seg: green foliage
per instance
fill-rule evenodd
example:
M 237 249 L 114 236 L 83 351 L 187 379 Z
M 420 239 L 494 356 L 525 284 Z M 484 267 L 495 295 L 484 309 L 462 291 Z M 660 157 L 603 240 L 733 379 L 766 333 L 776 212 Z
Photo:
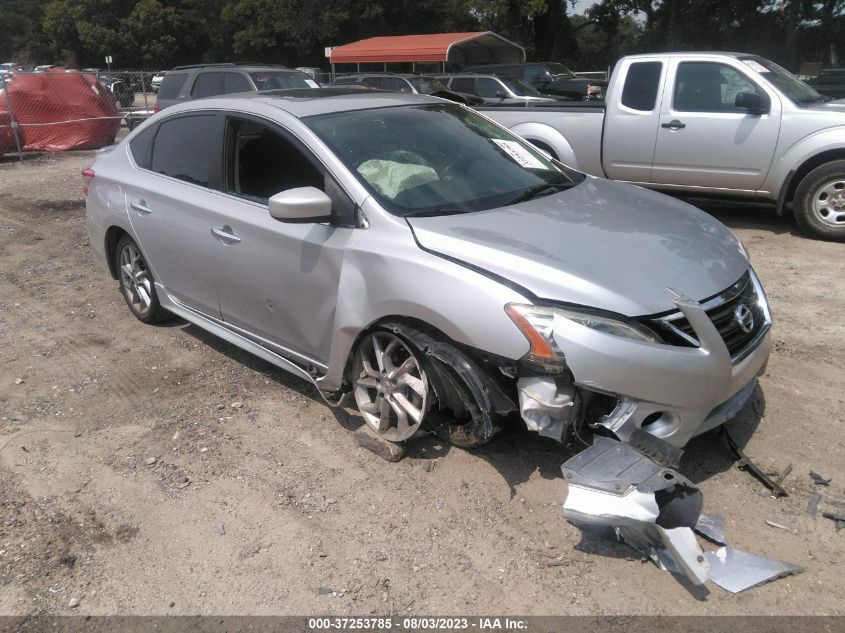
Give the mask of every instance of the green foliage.
M 251 60 L 294 65 L 326 66 L 322 48 L 372 36 L 490 29 L 526 47 L 530 59 L 562 61 L 580 70 L 600 69 L 631 52 L 699 49 L 720 50 L 732 49 L 758 53 L 795 68 L 801 60 L 838 61 L 838 51 L 845 42 L 845 0 L 599 0 L 582 15 L 567 15 L 567 0 L 0 0 L 0 20 L 5 34 L 0 40 L 0 61 L 14 60 L 25 63 L 63 63 L 83 67 L 104 65 L 104 56 L 113 55 L 115 67 L 166 68 L 176 64 L 209 61 Z

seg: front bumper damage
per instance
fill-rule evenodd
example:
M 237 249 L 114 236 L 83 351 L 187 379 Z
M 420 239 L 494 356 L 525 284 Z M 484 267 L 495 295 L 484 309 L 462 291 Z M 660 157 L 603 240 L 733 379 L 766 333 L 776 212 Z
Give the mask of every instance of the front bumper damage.
M 626 442 L 635 429 L 642 429 L 678 448 L 685 446 L 692 437 L 713 429 L 734 417 L 750 398 L 758 376 L 765 372 L 771 345 L 769 332 L 771 321 L 762 288 L 752 270 L 748 272 L 763 303 L 765 320 L 757 336 L 740 357 L 732 357 L 721 335 L 700 303 L 673 292 L 675 305 L 692 327 L 700 343 L 697 348 L 639 341 L 606 334 L 565 319 L 557 319 L 554 324 L 554 340 L 563 352 L 566 365 L 571 372 L 575 389 L 586 394 L 595 393 L 615 398 L 617 406 L 599 423 L 619 439 Z M 570 426 L 575 420 L 573 407 L 561 408 L 561 402 L 576 401 L 569 385 L 560 390 L 560 379 L 553 377 L 528 377 L 519 379 L 518 386 L 522 416 L 528 426 L 544 435 L 561 438 L 560 427 Z
M 584 419 L 581 403 L 596 393 L 616 400 L 611 413 L 586 422 L 596 432 L 593 444 L 564 463 L 561 468 L 567 486 L 562 515 L 581 529 L 609 528 L 617 538 L 663 569 L 684 577 L 694 586 L 703 586 L 708 579 L 730 591 L 740 591 L 781 576 L 802 571 L 800 567 L 739 552 L 727 545 L 722 517 L 701 515 L 703 496 L 696 486 L 677 471 L 684 448 L 691 438 L 733 419 L 751 397 L 758 376 L 765 371 L 770 349 L 770 315 L 763 291 L 753 271 L 748 271 L 765 320 L 746 348 L 732 354 L 704 306 L 673 291 L 677 308 L 693 330 L 699 346 L 687 347 L 634 340 L 606 334 L 561 318 L 554 323 L 554 340 L 562 351 L 572 379 L 568 384 L 559 377 L 521 377 L 518 382 L 520 410 L 528 428 L 561 441 Z M 695 532 L 723 546 L 719 551 L 704 553 Z

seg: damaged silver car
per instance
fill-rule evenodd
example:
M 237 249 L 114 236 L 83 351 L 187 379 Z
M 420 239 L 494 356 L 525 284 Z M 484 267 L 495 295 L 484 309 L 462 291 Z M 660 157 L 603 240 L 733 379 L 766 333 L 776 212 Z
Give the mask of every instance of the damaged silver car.
M 420 94 L 369 94 L 334 88 L 211 98 L 175 106 L 149 119 L 118 145 L 99 153 L 87 177 L 87 215 L 93 251 L 116 280 L 132 313 L 147 324 L 173 313 L 313 383 L 331 405 L 354 401 L 370 429 L 389 441 L 402 442 L 421 432 L 434 431 L 458 446 L 473 447 L 489 441 L 510 417 L 520 416 L 528 428 L 564 443 L 581 433 L 608 437 L 646 451 L 673 453 L 696 435 L 727 422 L 745 404 L 768 359 L 771 318 L 765 295 L 740 242 L 719 222 L 696 208 L 661 194 L 579 173 L 556 161 L 496 123 L 463 106 Z

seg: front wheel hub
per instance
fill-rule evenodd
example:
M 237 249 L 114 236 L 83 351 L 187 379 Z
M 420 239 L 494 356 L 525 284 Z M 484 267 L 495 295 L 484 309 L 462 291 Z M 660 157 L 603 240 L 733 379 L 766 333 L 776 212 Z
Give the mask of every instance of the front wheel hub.
M 399 442 L 410 438 L 422 426 L 429 404 L 429 393 L 427 377 L 413 351 L 398 337 L 392 333 L 379 331 L 367 336 L 357 348 L 353 364 L 354 396 L 365 423 L 374 431 L 389 441 Z

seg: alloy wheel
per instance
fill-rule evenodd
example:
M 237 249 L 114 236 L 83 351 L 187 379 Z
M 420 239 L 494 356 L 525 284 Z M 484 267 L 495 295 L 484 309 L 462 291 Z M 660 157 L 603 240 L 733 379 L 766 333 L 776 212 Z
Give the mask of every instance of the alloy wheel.
M 122 246 L 119 257 L 119 265 L 121 289 L 134 312 L 142 316 L 147 315 L 151 309 L 153 293 L 152 286 L 152 279 L 142 255 L 134 244 L 127 243 Z
M 428 380 L 422 366 L 411 349 L 398 337 L 391 333 L 380 331 L 368 335 L 357 348 L 353 366 L 354 394 L 357 405 L 367 425 L 386 440 L 397 442 L 410 438 L 422 426 L 429 402 Z

